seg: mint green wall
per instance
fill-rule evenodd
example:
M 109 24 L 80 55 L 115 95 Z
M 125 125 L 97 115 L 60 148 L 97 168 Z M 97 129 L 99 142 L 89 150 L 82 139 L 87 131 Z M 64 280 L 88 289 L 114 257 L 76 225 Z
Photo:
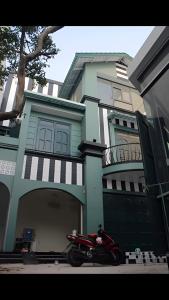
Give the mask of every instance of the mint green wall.
M 73 156 L 77 156 L 81 153 L 78 150 L 78 145 L 80 144 L 81 140 L 81 122 L 76 121 L 71 119 L 55 117 L 53 117 L 49 115 L 41 113 L 33 112 L 31 112 L 28 129 L 27 136 L 26 147 L 30 149 L 35 149 L 36 143 L 36 137 L 38 125 L 38 118 L 43 118 L 49 120 L 67 123 L 67 124 L 71 124 L 71 137 L 70 141 L 71 147 L 71 155 Z
M 112 146 L 116 145 L 115 138 L 115 129 L 113 124 L 111 124 L 113 123 L 109 121 L 109 125 L 110 137 L 110 145 Z
M 0 148 L 0 160 L 4 160 L 11 161 L 15 162 L 16 160 L 17 155 L 17 151 L 16 150 Z
M 0 139 L 0 144 L 13 145 L 17 146 L 19 142 L 19 139 L 11 137 L 5 136 L 1 136 Z
M 96 232 L 100 223 L 103 224 L 103 203 L 102 170 L 102 158 L 93 156 L 86 155 L 85 157 L 84 170 L 85 188 L 86 202 L 86 206 L 84 206 L 83 214 L 84 220 L 84 232 L 90 233 L 92 232 Z M 87 98 L 87 95 L 84 102 L 86 106 L 85 119 L 84 123 L 85 125 L 85 136 L 84 140 L 92 142 L 95 138 L 97 143 L 100 143 L 100 126 L 98 110 L 98 103 L 97 99 Z
M 103 175 L 106 175 L 112 173 L 127 171 L 134 170 L 143 170 L 143 163 L 141 162 L 135 163 L 137 162 L 131 162 L 129 163 L 123 163 L 111 165 L 105 168 L 103 168 Z
M 47 188 L 60 189 L 66 191 L 74 196 L 78 199 L 85 205 L 85 200 L 84 187 L 80 186 L 61 184 L 52 183 L 48 182 L 40 182 L 28 180 L 21 179 L 24 155 L 27 139 L 27 133 L 30 123 L 31 103 L 26 101 L 24 112 L 26 115 L 22 122 L 20 132 L 19 145 L 16 160 L 16 172 L 14 178 L 13 176 L 13 181 L 9 182 L 8 185 L 11 184 L 11 196 L 10 200 L 8 220 L 7 225 L 4 246 L 4 251 L 13 251 L 15 240 L 15 235 L 17 215 L 19 200 L 24 194 L 38 188 Z M 79 131 L 81 131 L 80 123 L 76 121 L 70 120 L 72 124 L 74 135 L 72 138 L 74 142 L 72 143 L 79 145 L 81 141 L 81 134 L 79 138 L 78 135 Z M 62 120 L 64 119 L 58 118 L 56 120 Z M 75 151 L 72 146 L 72 152 Z M 46 115 L 40 114 L 44 117 Z M 35 120 L 34 124 L 37 122 Z
M 102 62 L 104 63 L 96 63 L 92 64 L 86 63 L 85 65 L 85 69 L 83 74 L 82 83 L 82 94 L 98 98 L 97 89 L 97 72 L 112 76 L 116 76 L 115 64 L 111 62 L 106 63 Z
M 13 249 L 15 241 L 15 232 L 17 215 L 18 205 L 19 198 L 18 198 L 20 187 L 21 189 L 21 178 L 23 163 L 26 141 L 27 128 L 28 126 L 31 107 L 31 103 L 27 102 L 24 109 L 25 117 L 22 121 L 20 131 L 19 145 L 17 154 L 16 165 L 16 169 L 11 190 L 11 195 L 9 207 L 8 217 L 6 231 L 4 241 L 4 251 L 13 251 Z
M 30 180 L 20 179 L 20 188 L 17 194 L 18 196 L 18 198 L 20 198 L 33 190 L 40 189 L 56 189 L 64 191 L 72 195 L 78 199 L 81 203 L 81 204 L 85 204 L 85 198 L 84 187 L 82 186 L 72 185 L 60 183 L 45 182 L 39 181 L 34 181 Z
M 0 174 L 0 182 L 4 184 L 5 184 L 5 185 L 8 189 L 11 194 L 11 192 L 14 178 L 14 176 L 12 176 Z
M 86 205 L 84 208 L 84 231 L 88 233 L 96 232 L 99 224 L 104 224 L 103 215 L 103 198 L 102 177 L 102 159 L 98 157 L 88 156 L 86 156 L 85 169 L 85 179 L 86 201 Z
M 86 130 L 85 123 L 86 125 L 85 121 L 86 123 L 85 119 L 85 116 L 84 116 L 81 123 L 81 132 L 82 136 L 81 137 L 82 141 L 85 140 L 86 134 Z
M 86 100 L 85 102 L 86 106 L 85 121 L 85 139 L 89 141 L 93 141 L 93 139 L 97 139 L 96 140 L 98 144 L 100 141 L 100 124 L 98 110 L 98 103 L 96 102 Z

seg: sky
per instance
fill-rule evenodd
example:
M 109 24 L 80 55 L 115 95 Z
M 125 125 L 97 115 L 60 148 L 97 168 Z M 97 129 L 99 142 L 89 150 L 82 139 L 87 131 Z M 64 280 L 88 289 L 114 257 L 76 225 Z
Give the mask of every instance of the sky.
M 58 81 L 63 82 L 65 78 L 73 60 L 76 52 L 124 52 L 128 54 L 133 57 L 135 56 L 155 26 L 66 26 L 61 29 L 52 35 L 53 40 L 56 44 L 56 47 L 60 49 L 59 53 L 52 59 L 49 62 L 50 67 L 46 69 L 46 78 L 51 79 Z

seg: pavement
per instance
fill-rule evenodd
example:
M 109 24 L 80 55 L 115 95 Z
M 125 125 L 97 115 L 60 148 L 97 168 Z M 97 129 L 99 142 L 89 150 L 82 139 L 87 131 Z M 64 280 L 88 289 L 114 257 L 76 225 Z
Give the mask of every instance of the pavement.
M 169 274 L 168 264 L 164 263 L 157 263 L 137 264 L 123 264 L 119 266 L 112 266 L 108 265 L 108 266 L 97 264 L 84 264 L 80 267 L 73 267 L 68 264 L 59 263 L 55 262 L 54 264 L 42 264 L 26 265 L 18 263 L 16 264 L 0 264 L 0 274 Z

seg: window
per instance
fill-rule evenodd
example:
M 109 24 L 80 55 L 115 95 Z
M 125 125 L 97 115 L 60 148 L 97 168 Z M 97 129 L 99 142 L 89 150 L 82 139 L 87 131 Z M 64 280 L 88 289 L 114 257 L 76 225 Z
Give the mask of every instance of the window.
M 117 189 L 116 180 L 112 180 L 112 185 L 113 189 Z
M 122 101 L 122 97 L 121 90 L 117 88 L 113 87 L 113 99 L 118 101 Z
M 97 80 L 97 95 L 100 100 L 101 98 L 102 103 L 104 103 L 109 105 L 118 106 L 122 108 L 125 108 L 120 106 L 124 106 L 123 103 L 130 105 L 131 105 L 131 101 L 129 89 L 128 87 L 121 85 L 113 81 L 106 79 L 98 77 Z
M 124 102 L 131 103 L 130 94 L 129 93 L 129 89 L 126 88 L 126 90 L 123 90 L 122 93 L 123 100 Z
M 115 118 L 115 124 L 119 125 L 119 119 Z
M 106 104 L 113 105 L 113 94 L 112 85 L 110 81 L 99 78 L 98 79 L 98 98 L 101 99 L 102 102 Z
M 127 121 L 124 120 L 123 123 L 124 126 L 127 127 Z
M 143 192 L 143 187 L 142 183 L 138 183 L 139 191 L 142 192 Z
M 126 186 L 125 181 L 121 181 L 121 184 L 122 190 L 126 190 Z
M 124 133 L 124 130 L 123 132 L 118 130 L 116 130 L 115 133 L 115 139 L 116 145 L 118 145 L 126 143 L 139 143 L 139 139 L 138 135 L 133 134 L 129 133 Z
M 134 186 L 134 182 L 130 182 L 130 190 L 134 192 L 135 190 Z
M 135 128 L 134 125 L 134 123 L 133 122 L 129 123 L 131 124 L 131 128 Z
M 40 151 L 53 153 L 64 154 L 69 154 L 70 152 L 70 125 L 40 119 L 38 128 L 37 135 L 36 149 Z

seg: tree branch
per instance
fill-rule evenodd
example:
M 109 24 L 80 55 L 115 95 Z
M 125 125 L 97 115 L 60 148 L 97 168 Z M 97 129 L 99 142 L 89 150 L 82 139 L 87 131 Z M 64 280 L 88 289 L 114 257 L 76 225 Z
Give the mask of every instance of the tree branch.
M 24 50 L 24 46 L 25 32 L 25 28 L 26 27 L 22 26 L 22 30 L 20 42 L 20 56 L 21 56 Z
M 12 110 L 14 111 L 6 112 L 0 112 L 0 121 L 12 119 L 15 119 L 19 113 L 19 111 Z
M 57 31 L 63 27 L 64 26 L 50 26 L 46 28 L 40 35 L 38 39 L 38 44 L 36 50 L 31 53 L 27 55 L 26 56 L 26 60 L 27 62 L 31 61 L 37 57 L 41 55 L 42 54 L 40 54 L 43 48 L 44 41 L 45 39 L 48 35 L 49 34 Z
M 55 51 L 50 51 L 52 52 L 39 52 L 39 56 L 42 55 L 47 57 L 52 55 L 56 54 Z M 57 53 L 59 50 L 58 48 Z

